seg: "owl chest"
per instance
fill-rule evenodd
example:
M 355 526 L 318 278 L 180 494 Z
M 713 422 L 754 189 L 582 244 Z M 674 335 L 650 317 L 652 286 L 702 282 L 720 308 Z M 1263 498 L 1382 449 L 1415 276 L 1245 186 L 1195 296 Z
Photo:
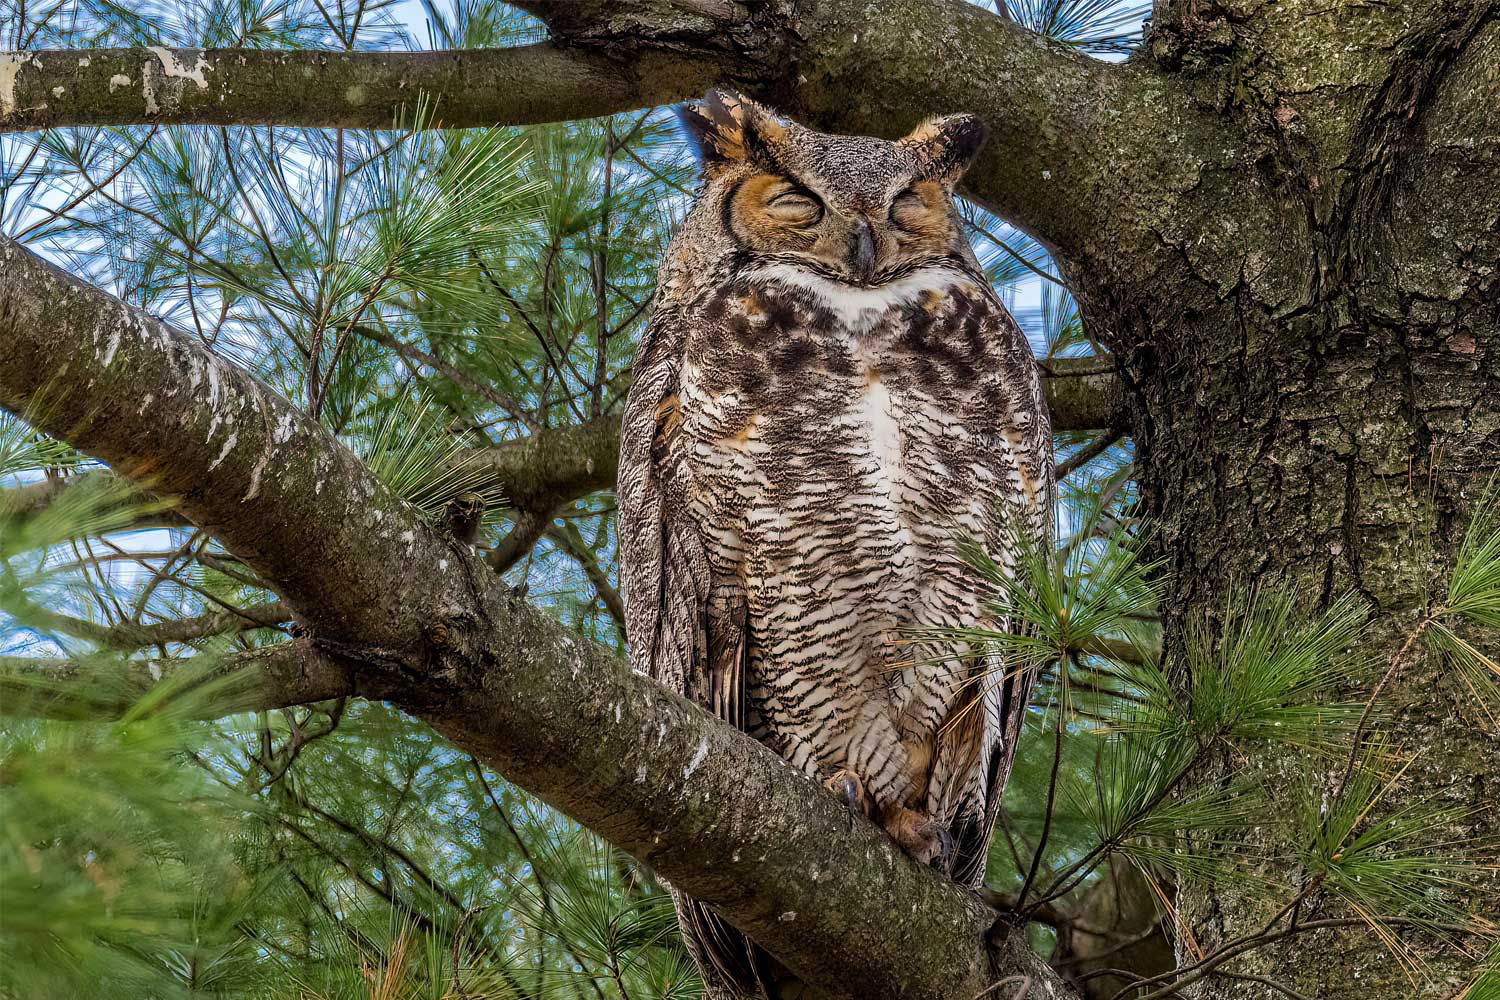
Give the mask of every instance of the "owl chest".
M 967 391 L 932 384 L 911 359 L 876 339 L 824 333 L 786 350 L 796 363 L 775 356 L 728 358 L 724 364 L 688 365 L 681 384 L 684 459 L 691 466 L 692 502 L 713 524 L 731 526 L 743 535 L 792 542 L 837 528 L 851 541 L 869 532 L 909 538 L 911 527 L 970 521 L 987 505 L 982 488 L 975 492 L 975 478 L 986 459 L 983 444 L 991 418 Z

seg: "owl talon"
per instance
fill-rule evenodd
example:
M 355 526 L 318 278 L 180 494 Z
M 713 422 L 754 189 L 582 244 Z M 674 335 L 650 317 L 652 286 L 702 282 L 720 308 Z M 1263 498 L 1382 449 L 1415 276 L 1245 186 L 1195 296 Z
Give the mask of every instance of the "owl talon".
M 865 789 L 863 781 L 852 771 L 841 769 L 825 780 L 824 785 L 840 799 L 852 813 L 868 818 L 873 818 L 874 812 L 873 802 Z
M 945 874 L 951 873 L 954 856 L 954 839 L 947 827 L 937 826 L 936 835 L 938 843 L 938 852 L 929 862 L 930 866 Z
M 918 862 L 929 865 L 945 873 L 950 871 L 954 853 L 954 841 L 950 832 L 942 825 L 925 814 L 917 811 L 900 807 L 896 807 L 887 811 L 883 819 L 883 824 L 888 833 Z

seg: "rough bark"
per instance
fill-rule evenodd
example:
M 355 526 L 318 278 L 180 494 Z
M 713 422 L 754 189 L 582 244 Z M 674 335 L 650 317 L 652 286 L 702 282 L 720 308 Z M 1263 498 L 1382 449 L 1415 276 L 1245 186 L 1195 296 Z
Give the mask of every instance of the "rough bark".
M 1500 136 L 1493 103 L 1500 81 L 1500 16 L 1494 3 L 1182 3 L 1158 4 L 1159 21 L 1138 72 L 1160 73 L 1182 95 L 1243 132 L 1242 142 L 1165 177 L 1138 172 L 1139 208 L 1105 229 L 1069 269 L 1086 314 L 1123 362 L 1145 503 L 1170 563 L 1165 629 L 1169 663 L 1175 663 L 1183 622 L 1216 616 L 1231 588 L 1278 582 L 1301 586 L 1310 609 L 1352 590 L 1368 599 L 1374 616 L 1351 697 L 1366 698 L 1415 622 L 1440 601 L 1462 527 L 1500 455 Z M 1461 681 L 1438 660 L 1421 653 L 1395 675 L 1385 695 L 1393 738 L 1419 755 L 1394 799 L 1436 790 L 1440 800 L 1476 808 L 1470 820 L 1447 833 L 1494 844 L 1500 745 Z M 1304 995 L 1331 998 L 1451 997 L 1470 977 L 1473 958 L 1418 934 L 1401 936 L 1429 966 L 1433 978 L 1413 984 L 1370 930 L 1355 926 L 1253 954 L 1231 968 L 1271 977 Z M 1246 897 L 1196 889 L 1179 899 L 1203 948 L 1256 927 L 1270 915 Z M 1302 763 L 1289 755 L 1257 754 L 1248 765 L 1275 784 Z M 1273 995 L 1263 983 L 1222 980 L 1203 994 L 1233 1000 Z M 1472 886 L 1470 902 L 1500 898 L 1494 874 Z
M 809 983 L 835 997 L 973 997 L 1007 975 L 1027 978 L 1026 996 L 1056 996 L 1061 984 L 1025 947 L 1023 934 L 1003 934 L 990 945 L 993 910 L 928 867 L 917 864 L 871 823 L 853 820 L 845 806 L 763 746 L 636 673 L 602 646 L 580 638 L 515 597 L 468 547 L 442 534 L 396 497 L 321 426 L 192 339 L 53 268 L 11 243 L 0 241 L 0 404 L 151 489 L 177 496 L 179 510 L 270 581 L 310 631 L 312 650 L 350 670 L 355 691 L 375 692 L 431 724 L 454 743 L 661 872 L 677 886 L 712 905 Z

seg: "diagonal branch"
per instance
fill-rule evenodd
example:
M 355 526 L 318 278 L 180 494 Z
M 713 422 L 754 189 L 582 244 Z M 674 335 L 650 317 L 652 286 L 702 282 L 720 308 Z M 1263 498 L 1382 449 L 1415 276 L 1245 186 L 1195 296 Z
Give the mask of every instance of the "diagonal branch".
M 93 289 L 7 241 L 0 241 L 0 404 L 130 477 L 177 497 L 180 511 L 269 581 L 312 632 L 310 646 L 336 662 L 350 663 L 355 689 L 379 694 L 433 726 L 454 743 L 661 872 L 677 886 L 710 904 L 814 986 L 841 997 L 971 998 L 1005 975 L 1033 976 L 1036 996 L 1058 996 L 1061 986 L 1015 932 L 989 942 L 993 914 L 984 904 L 908 856 L 871 823 L 853 820 L 841 804 L 762 745 L 627 668 L 615 655 L 516 599 L 468 548 L 430 527 L 317 423 L 195 341 Z

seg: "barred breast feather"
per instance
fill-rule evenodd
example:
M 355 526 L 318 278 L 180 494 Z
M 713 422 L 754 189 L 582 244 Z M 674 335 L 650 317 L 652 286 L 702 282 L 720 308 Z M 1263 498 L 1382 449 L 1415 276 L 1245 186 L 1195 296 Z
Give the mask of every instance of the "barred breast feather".
M 1006 517 L 1021 516 L 1044 534 L 1050 476 L 1050 437 L 1034 364 L 1020 331 L 980 276 L 955 267 L 928 268 L 874 290 L 846 287 L 793 268 L 774 265 L 747 271 L 679 307 L 660 311 L 642 347 L 624 432 L 619 505 L 631 641 L 637 666 L 755 736 L 811 775 L 853 770 L 877 803 L 896 803 L 930 815 L 957 831 L 959 856 L 954 876 L 971 883 L 982 877 L 991 788 L 1003 784 L 1025 701 L 1018 684 L 975 681 L 975 665 L 954 650 L 901 642 L 912 627 L 973 625 L 982 618 L 983 587 L 957 554 L 958 539 L 972 537 L 1004 557 Z M 972 725 L 950 725 L 963 710 L 973 715 Z

